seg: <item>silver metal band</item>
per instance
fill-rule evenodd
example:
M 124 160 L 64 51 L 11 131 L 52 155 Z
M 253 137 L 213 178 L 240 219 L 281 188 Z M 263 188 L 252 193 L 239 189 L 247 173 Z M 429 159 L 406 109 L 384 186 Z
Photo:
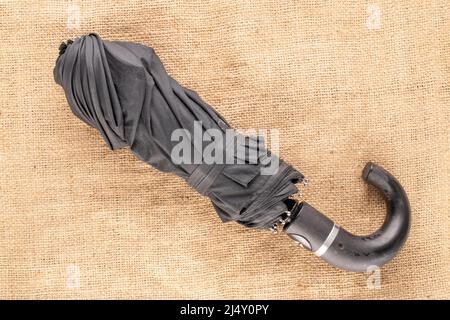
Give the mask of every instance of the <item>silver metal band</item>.
M 334 241 L 339 232 L 340 228 L 338 225 L 334 224 L 333 227 L 330 232 L 323 244 L 314 252 L 316 256 L 320 257 L 321 256 L 325 253 L 332 244 Z

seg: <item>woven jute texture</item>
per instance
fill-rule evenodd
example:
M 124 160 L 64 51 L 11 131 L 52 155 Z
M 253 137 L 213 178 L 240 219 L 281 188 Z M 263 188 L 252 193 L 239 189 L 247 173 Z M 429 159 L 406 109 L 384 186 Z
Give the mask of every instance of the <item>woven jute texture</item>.
M 55 1 L 0 1 L 0 298 L 243 298 L 331 299 L 450 298 L 449 178 L 450 64 L 450 5 L 448 1 L 256 1 L 206 0 L 188 1 Z M 411 234 L 402 252 L 378 274 L 351 273 L 334 269 L 285 237 L 221 222 L 208 200 L 193 192 L 181 178 L 161 173 L 136 159 L 128 150 L 109 151 L 99 134 L 72 115 L 61 88 L 54 83 L 52 71 L 60 42 L 89 32 L 98 32 L 104 39 L 136 41 L 155 48 L 170 74 L 182 84 L 195 90 L 236 127 L 280 130 L 280 156 L 303 172 L 312 181 L 305 191 L 305 199 L 352 233 L 367 234 L 381 226 L 386 211 L 381 196 L 359 178 L 365 162 L 373 160 L 393 173 L 407 190 L 412 208 Z

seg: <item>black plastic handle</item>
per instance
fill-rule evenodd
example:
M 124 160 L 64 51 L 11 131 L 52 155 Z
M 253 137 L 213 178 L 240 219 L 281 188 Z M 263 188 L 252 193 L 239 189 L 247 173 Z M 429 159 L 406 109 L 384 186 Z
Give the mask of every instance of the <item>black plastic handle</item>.
M 284 230 L 288 235 L 304 247 L 334 266 L 348 271 L 365 272 L 374 266 L 380 267 L 394 258 L 403 245 L 408 235 L 410 227 L 410 205 L 406 194 L 399 182 L 387 171 L 370 161 L 364 168 L 362 176 L 365 181 L 374 186 L 383 193 L 387 206 L 387 215 L 384 223 L 381 228 L 371 235 L 362 237 L 353 235 L 337 225 L 330 219 L 307 203 L 303 202 L 295 206 L 295 210 L 292 214 L 291 222 L 285 225 Z

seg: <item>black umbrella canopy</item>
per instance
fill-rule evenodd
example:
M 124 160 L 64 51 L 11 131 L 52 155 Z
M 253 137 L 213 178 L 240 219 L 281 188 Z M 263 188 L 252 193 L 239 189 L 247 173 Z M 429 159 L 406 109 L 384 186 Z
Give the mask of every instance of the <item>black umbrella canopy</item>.
M 234 220 L 248 227 L 270 228 L 287 209 L 286 199 L 298 190 L 294 184 L 303 180 L 303 175 L 276 156 L 266 151 L 262 137 L 245 136 L 232 130 L 224 119 L 195 92 L 182 86 L 168 75 L 154 49 L 135 43 L 103 40 L 96 34 L 90 34 L 61 45 L 54 72 L 55 81 L 63 87 L 69 104 L 74 114 L 89 125 L 97 129 L 111 149 L 129 147 L 137 157 L 161 171 L 174 173 L 183 178 L 200 193 L 210 198 L 222 221 Z M 213 157 L 222 150 L 224 156 L 214 157 L 215 162 L 205 158 L 205 152 L 213 144 Z M 180 155 L 179 159 L 174 159 L 174 154 Z
M 351 234 L 305 202 L 300 203 L 288 198 L 299 191 L 295 184 L 304 181 L 304 176 L 291 166 L 267 150 L 261 137 L 244 135 L 232 130 L 225 120 L 193 91 L 183 87 L 168 75 L 154 50 L 146 46 L 130 42 L 104 41 L 95 33 L 61 44 L 54 72 L 55 81 L 63 87 L 69 104 L 74 114 L 89 125 L 97 129 L 111 149 L 129 147 L 136 156 L 161 171 L 173 173 L 183 178 L 201 194 L 210 198 L 214 207 L 223 221 L 235 221 L 248 227 L 283 230 L 298 243 L 333 265 L 346 270 L 364 272 L 388 262 L 397 254 L 407 238 L 410 222 L 410 209 L 407 196 L 399 182 L 387 171 L 373 163 L 368 163 L 363 172 L 363 179 L 383 192 L 387 205 L 388 213 L 382 227 L 371 235 L 362 237 Z

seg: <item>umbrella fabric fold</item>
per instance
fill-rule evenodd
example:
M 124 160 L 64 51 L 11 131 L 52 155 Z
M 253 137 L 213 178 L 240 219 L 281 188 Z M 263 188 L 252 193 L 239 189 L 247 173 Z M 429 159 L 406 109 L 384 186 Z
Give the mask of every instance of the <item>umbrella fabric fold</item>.
M 61 45 L 54 72 L 55 81 L 63 87 L 69 105 L 73 113 L 83 121 L 98 130 L 107 144 L 112 150 L 128 146 L 137 157 L 161 171 L 173 173 L 185 179 L 189 185 L 211 200 L 222 221 L 235 221 L 248 227 L 261 228 L 270 228 L 288 208 L 284 200 L 298 191 L 296 184 L 304 179 L 303 175 L 281 159 L 267 151 L 262 137 L 247 136 L 232 130 L 224 118 L 200 98 L 197 93 L 183 87 L 166 73 L 163 65 L 153 49 L 143 45 L 129 42 L 102 40 L 97 34 L 90 34 Z M 180 148 L 182 142 L 190 147 L 190 155 L 184 150 L 178 154 L 183 161 L 174 158 L 174 151 Z M 212 162 L 204 155 L 208 148 L 215 151 L 209 153 L 218 161 Z M 278 170 L 268 170 L 277 164 Z M 217 156 L 219 152 L 223 152 L 223 157 Z

